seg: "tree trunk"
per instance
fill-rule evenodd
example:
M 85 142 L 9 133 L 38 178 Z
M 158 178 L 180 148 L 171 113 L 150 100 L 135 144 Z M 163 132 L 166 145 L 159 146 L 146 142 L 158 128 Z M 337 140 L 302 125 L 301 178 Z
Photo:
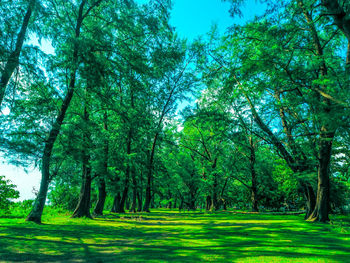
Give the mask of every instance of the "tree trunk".
M 256 159 L 255 152 L 254 144 L 253 140 L 252 135 L 249 137 L 250 153 L 250 162 L 251 182 L 252 184 L 251 189 L 252 212 L 258 212 L 258 207 L 257 184 L 257 180 L 255 166 Z
M 143 211 L 146 212 L 150 212 L 149 207 L 150 209 L 151 195 L 151 189 L 153 170 L 153 163 L 156 145 L 158 136 L 159 136 L 159 133 L 157 132 L 153 140 L 153 142 L 149 160 L 148 167 L 147 180 L 146 193 L 146 197 L 144 206 Z
M 311 185 L 307 183 L 303 185 L 304 193 L 306 201 L 306 213 L 304 218 L 307 219 L 309 218 L 313 211 L 315 207 L 316 202 L 316 198 L 314 192 L 314 191 Z
M 94 209 L 94 212 L 92 212 L 96 215 L 103 215 L 103 211 L 106 198 L 107 195 L 106 188 L 105 180 L 102 178 L 100 178 L 100 181 L 98 189 L 99 193 L 98 198 L 98 200 Z
M 211 208 L 211 203 L 212 203 L 211 199 L 212 199 L 210 195 L 207 195 L 206 200 L 206 209 L 208 212 Z
M 142 210 L 142 192 L 140 193 L 141 192 L 137 192 L 138 207 L 137 212 L 141 212 Z
M 111 212 L 115 213 L 119 213 L 117 212 L 120 211 L 120 203 L 121 197 L 120 193 L 119 193 L 115 195 L 112 208 L 111 211 Z
M 91 168 L 87 166 L 83 169 L 85 174 L 82 184 L 79 201 L 77 206 L 74 212 L 73 213 L 72 218 L 79 218 L 83 217 L 92 218 L 91 214 L 90 213 L 90 209 L 91 189 L 91 184 L 92 180 L 91 175 Z
M 1 110 L 1 106 L 6 90 L 6 88 L 11 77 L 14 71 L 19 64 L 19 58 L 25 38 L 26 33 L 32 13 L 35 7 L 35 0 L 31 0 L 29 3 L 25 16 L 24 16 L 21 28 L 17 36 L 15 50 L 10 54 L 4 69 L 1 75 L 0 82 L 0 108 Z M 46 195 L 44 198 L 46 199 Z
M 124 188 L 122 195 L 120 199 L 119 210 L 117 210 L 117 213 L 125 213 L 125 209 L 124 209 L 127 196 L 128 190 L 128 185 L 125 185 Z M 126 181 L 125 179 L 125 184 L 127 184 Z
M 105 179 L 103 177 L 98 181 L 100 182 L 99 187 L 99 196 L 94 210 L 94 214 L 99 215 L 103 215 L 103 211 L 106 197 L 107 196 Z M 105 177 L 108 173 L 108 162 L 109 148 L 109 144 L 108 139 L 105 139 L 104 144 L 104 155 L 103 172 Z M 105 131 L 108 131 L 108 115 L 107 110 L 105 110 L 104 115 L 103 122 L 103 126 Z
M 322 135 L 320 139 L 319 158 L 318 183 L 317 196 L 316 201 L 315 208 L 313 212 L 307 220 L 314 221 L 325 222 L 329 221 L 330 201 L 330 180 L 329 176 L 330 170 L 330 165 L 332 148 L 332 144 L 334 133 L 332 132 L 328 133 L 324 130 Z
M 216 211 L 219 210 L 219 205 L 217 193 L 218 184 L 217 179 L 217 174 L 214 174 L 213 193 L 212 191 L 212 201 L 210 210 Z
M 30 214 L 27 216 L 26 221 L 32 221 L 39 224 L 41 223 L 41 218 L 42 214 L 45 204 L 49 185 L 50 179 L 49 169 L 51 152 L 52 146 L 49 153 L 49 149 L 46 143 L 44 153 L 42 160 L 42 176 L 39 191 Z
M 151 182 L 152 172 L 150 167 L 149 169 L 147 179 L 147 181 L 145 203 L 143 208 L 143 212 L 150 212 L 149 207 L 150 209 L 151 195 Z
M 121 213 L 125 213 L 124 207 L 128 194 L 129 185 L 130 171 L 130 165 L 128 162 L 126 169 L 126 175 L 124 183 L 124 188 L 122 196 L 120 202 L 119 209 L 121 209 L 117 212 Z M 126 151 L 129 156 L 131 153 L 132 132 L 131 128 L 130 127 L 128 134 L 127 143 L 127 147 Z
M 132 188 L 133 192 L 132 199 L 132 205 L 130 211 L 131 212 L 135 213 L 136 211 L 137 194 L 137 188 L 136 173 L 135 169 L 133 169 L 132 174 Z
M 182 197 L 181 200 L 179 207 L 179 211 L 183 210 L 184 208 L 184 201 Z

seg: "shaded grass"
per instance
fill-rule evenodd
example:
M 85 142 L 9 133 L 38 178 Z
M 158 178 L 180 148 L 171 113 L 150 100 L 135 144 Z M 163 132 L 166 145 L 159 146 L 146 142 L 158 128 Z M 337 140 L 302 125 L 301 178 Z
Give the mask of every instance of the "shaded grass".
M 350 238 L 348 230 L 350 226 L 350 218 L 337 216 L 332 224 L 324 224 L 305 222 L 302 215 L 283 215 L 249 214 L 226 212 L 208 214 L 199 212 L 187 213 L 165 210 L 157 210 L 149 214 L 144 213 L 128 214 L 111 214 L 91 220 L 87 219 L 70 219 L 69 215 L 43 216 L 44 225 L 39 225 L 29 222 L 24 222 L 24 218 L 0 218 L 0 262 L 161 262 L 304 262 L 350 262 Z

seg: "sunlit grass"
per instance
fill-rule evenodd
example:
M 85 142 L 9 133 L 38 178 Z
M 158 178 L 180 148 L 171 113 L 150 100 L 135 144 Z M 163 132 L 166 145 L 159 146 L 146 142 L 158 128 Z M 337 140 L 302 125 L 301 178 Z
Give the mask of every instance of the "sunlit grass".
M 350 221 L 348 217 L 342 216 L 334 216 L 331 224 L 323 224 L 304 222 L 302 215 L 277 215 L 224 212 L 207 214 L 203 212 L 180 212 L 173 210 L 156 210 L 151 213 L 121 214 L 108 214 L 93 220 L 87 219 L 71 219 L 68 214 L 54 214 L 47 213 L 43 218 L 43 224 L 39 225 L 29 222 L 25 222 L 23 218 L 0 218 L 0 262 L 17 262 L 21 261 L 40 262 L 194 262 L 198 261 L 203 262 L 350 262 Z

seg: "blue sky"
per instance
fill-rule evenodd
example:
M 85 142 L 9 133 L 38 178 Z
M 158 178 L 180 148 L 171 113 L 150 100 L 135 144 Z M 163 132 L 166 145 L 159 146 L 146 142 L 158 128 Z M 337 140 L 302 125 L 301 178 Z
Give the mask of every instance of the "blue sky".
M 242 7 L 243 17 L 241 18 L 238 17 L 232 18 L 229 13 L 230 4 L 219 0 L 173 0 L 173 9 L 171 15 L 171 23 L 176 29 L 180 37 L 192 40 L 202 35 L 204 35 L 211 29 L 212 25 L 216 24 L 218 29 L 221 34 L 225 33 L 228 27 L 234 24 L 243 24 L 245 21 L 253 19 L 256 14 L 260 15 L 264 9 L 262 5 L 255 2 L 255 0 L 247 0 L 245 6 Z M 3 163 L 3 158 L 0 157 L 0 174 L 5 176 L 18 186 L 16 187 L 20 192 L 20 200 L 35 198 L 32 191 L 33 187 L 39 190 L 40 178 L 40 172 L 36 169 L 27 168 L 28 172 L 27 174 L 23 168 L 17 167 Z M 43 49 L 47 52 L 54 52 L 47 42 L 44 41 Z M 147 2 L 147 0 L 137 0 L 140 4 Z

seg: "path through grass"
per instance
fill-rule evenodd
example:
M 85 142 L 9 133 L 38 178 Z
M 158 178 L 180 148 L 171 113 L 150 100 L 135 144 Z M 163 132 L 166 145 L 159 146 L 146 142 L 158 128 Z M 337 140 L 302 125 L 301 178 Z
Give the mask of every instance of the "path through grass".
M 0 218 L 0 262 L 131 262 L 262 262 L 350 262 L 350 240 L 349 233 L 336 226 L 305 222 L 301 216 L 295 215 L 274 215 L 246 214 L 225 212 L 210 214 L 197 212 L 193 213 L 180 213 L 176 211 L 157 210 L 149 214 L 142 213 L 121 215 L 111 214 L 93 220 L 83 219 L 70 219 L 68 215 L 43 218 L 44 225 L 25 222 L 23 218 Z

